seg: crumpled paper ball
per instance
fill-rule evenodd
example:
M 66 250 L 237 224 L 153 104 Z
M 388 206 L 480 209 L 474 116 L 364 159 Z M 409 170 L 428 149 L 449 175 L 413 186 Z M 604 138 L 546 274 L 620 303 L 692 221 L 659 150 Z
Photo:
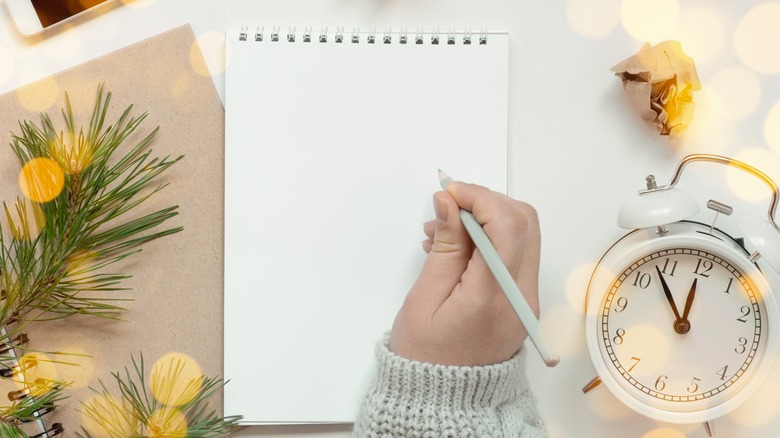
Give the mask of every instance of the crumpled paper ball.
M 693 91 L 699 90 L 701 86 L 693 60 L 684 53 L 678 41 L 667 41 L 651 47 L 647 42 L 637 54 L 622 61 L 611 68 L 615 75 L 622 79 L 624 90 L 632 106 L 647 123 L 656 127 L 660 135 L 667 135 L 684 130 L 692 121 L 694 112 Z

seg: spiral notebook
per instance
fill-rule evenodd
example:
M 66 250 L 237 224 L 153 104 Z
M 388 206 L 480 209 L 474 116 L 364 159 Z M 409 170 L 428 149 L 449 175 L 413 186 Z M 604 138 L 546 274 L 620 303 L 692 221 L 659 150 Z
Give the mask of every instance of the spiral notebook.
M 247 423 L 350 423 L 356 418 L 361 400 L 375 371 L 374 345 L 388 329 L 425 261 L 423 223 L 433 218 L 432 195 L 438 188 L 438 167 L 457 179 L 473 181 L 505 193 L 507 186 L 507 128 L 508 34 L 467 30 L 428 30 L 290 29 L 247 27 L 227 32 L 225 183 L 225 311 L 225 415 L 242 414 Z

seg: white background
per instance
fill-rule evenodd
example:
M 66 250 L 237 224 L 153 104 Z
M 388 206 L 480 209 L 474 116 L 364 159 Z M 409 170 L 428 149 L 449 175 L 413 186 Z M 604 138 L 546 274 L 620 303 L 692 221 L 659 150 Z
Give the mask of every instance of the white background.
M 552 437 L 704 437 L 702 427 L 668 425 L 645 419 L 623 407 L 603 387 L 584 397 L 579 389 L 595 375 L 585 348 L 582 307 L 589 271 L 602 252 L 622 233 L 615 224 L 616 213 L 623 201 L 642 186 L 645 174 L 655 173 L 662 182 L 668 179 L 676 162 L 689 152 L 728 154 L 755 164 L 778 180 L 777 138 L 764 135 L 764 124 L 773 106 L 780 101 L 780 85 L 775 69 L 780 51 L 780 35 L 768 29 L 764 35 L 750 35 L 762 26 L 741 20 L 753 20 L 750 10 L 763 2 L 644 0 L 575 0 L 542 2 L 499 0 L 197 0 L 138 0 L 118 4 L 66 28 L 28 39 L 16 33 L 4 8 L 0 8 L 0 93 L 185 23 L 192 23 L 220 95 L 224 96 L 224 30 L 231 25 L 260 24 L 294 27 L 389 27 L 480 27 L 510 31 L 509 138 L 511 195 L 535 204 L 542 220 L 543 242 L 541 285 L 543 325 L 563 359 L 558 368 L 546 369 L 535 354 L 529 354 L 529 374 Z M 678 39 L 696 62 L 704 89 L 693 96 L 698 110 L 687 136 L 670 141 L 642 123 L 624 101 L 620 82 L 608 69 L 637 50 L 645 39 L 654 44 L 669 38 Z M 717 436 L 771 437 L 780 425 L 780 371 L 776 370 L 762 390 L 743 408 L 715 422 Z M 713 165 L 700 165 L 685 174 L 682 185 L 697 194 L 739 204 L 736 214 L 765 215 L 767 199 L 759 185 L 748 185 Z M 246 437 L 347 437 L 349 425 L 251 427 L 235 435 Z M 652 4 L 664 14 L 642 13 L 640 23 L 630 21 L 637 4 Z M 757 62 L 745 47 L 764 52 Z M 756 15 L 775 18 L 770 7 Z

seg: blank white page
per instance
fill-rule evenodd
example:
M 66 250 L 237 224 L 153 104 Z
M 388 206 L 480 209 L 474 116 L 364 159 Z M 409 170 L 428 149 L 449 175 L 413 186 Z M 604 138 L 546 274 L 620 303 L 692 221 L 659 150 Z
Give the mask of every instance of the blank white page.
M 413 32 L 405 45 L 395 33 L 390 44 L 383 44 L 383 33 L 370 45 L 364 32 L 355 44 L 349 31 L 338 44 L 333 33 L 321 44 L 318 33 L 305 43 L 301 31 L 291 43 L 284 32 L 275 43 L 267 30 L 262 41 L 255 41 L 253 27 L 246 41 L 239 41 L 239 30 L 227 32 L 225 183 L 225 379 L 225 415 L 244 414 L 246 423 L 347 423 L 355 420 L 361 400 L 375 371 L 374 349 L 377 341 L 391 328 L 394 318 L 425 260 L 423 223 L 433 218 L 432 195 L 438 188 L 438 167 L 457 179 L 478 183 L 505 193 L 507 189 L 507 126 L 508 34 L 487 34 L 487 44 L 480 45 L 476 33 L 470 45 L 463 44 L 463 34 L 454 35 L 455 44 L 447 44 L 447 34 L 442 32 L 439 46 L 431 43 L 431 34 L 423 34 L 423 44 L 416 44 Z

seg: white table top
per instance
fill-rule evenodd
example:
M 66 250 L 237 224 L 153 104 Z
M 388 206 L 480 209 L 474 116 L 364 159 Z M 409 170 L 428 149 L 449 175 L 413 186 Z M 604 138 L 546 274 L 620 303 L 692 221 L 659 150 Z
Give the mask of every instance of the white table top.
M 780 179 L 780 137 L 764 134 L 764 125 L 772 108 L 780 102 L 780 76 L 756 71 L 777 69 L 780 35 L 750 35 L 760 27 L 761 16 L 775 17 L 777 7 L 748 13 L 762 2 L 703 2 L 653 1 L 656 11 L 669 7 L 659 20 L 646 12 L 638 23 L 631 18 L 641 0 L 569 0 L 565 2 L 434 0 L 268 0 L 261 2 L 246 0 L 115 0 L 118 4 L 66 28 L 41 37 L 25 38 L 16 33 L 5 9 L 0 7 L 0 94 L 184 23 L 192 24 L 220 95 L 224 99 L 224 30 L 230 25 L 259 24 L 284 27 L 408 27 L 483 27 L 510 32 L 509 136 L 510 156 L 510 194 L 537 206 L 542 222 L 543 239 L 541 281 L 542 323 L 563 359 L 558 368 L 546 369 L 534 353 L 530 354 L 528 372 L 552 437 L 705 437 L 700 425 L 664 425 L 635 414 L 602 388 L 585 397 L 579 389 L 596 375 L 585 348 L 582 305 L 590 271 L 602 252 L 622 233 L 614 223 L 621 202 L 642 187 L 645 174 L 653 173 L 666 182 L 678 160 L 690 152 L 731 155 L 759 167 L 775 179 Z M 694 94 L 697 111 L 686 137 L 671 142 L 644 125 L 623 100 L 621 83 L 609 70 L 612 65 L 636 52 L 642 43 L 634 33 L 655 43 L 677 38 L 696 62 L 703 90 Z M 775 396 L 780 388 L 780 368 L 776 368 L 766 384 L 742 409 L 715 422 L 717 436 L 771 437 L 780 425 L 780 404 Z M 244 437 L 349 437 L 349 425 L 250 427 L 235 435 Z M 755 191 L 753 187 L 732 189 L 724 172 L 707 173 L 696 169 L 688 177 L 694 192 L 704 187 L 728 197 Z M 754 201 L 744 201 L 752 215 L 765 215 L 767 196 Z M 752 41 L 764 57 L 749 53 Z

